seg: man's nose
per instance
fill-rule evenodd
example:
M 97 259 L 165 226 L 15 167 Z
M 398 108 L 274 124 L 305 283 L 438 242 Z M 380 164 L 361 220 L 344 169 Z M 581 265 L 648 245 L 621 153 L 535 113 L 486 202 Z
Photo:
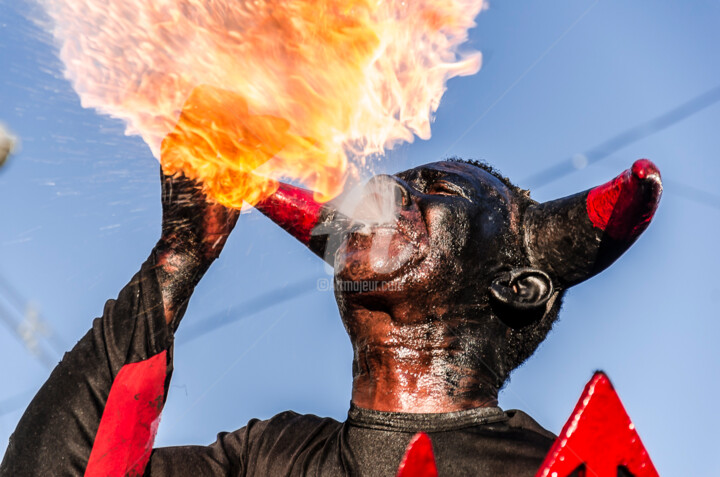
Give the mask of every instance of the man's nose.
M 394 205 L 399 209 L 406 209 L 410 207 L 412 203 L 410 189 L 409 185 L 399 178 L 391 175 L 384 174 L 380 174 L 371 178 L 366 185 L 366 191 L 370 194 L 376 194 L 385 197 L 391 197 Z

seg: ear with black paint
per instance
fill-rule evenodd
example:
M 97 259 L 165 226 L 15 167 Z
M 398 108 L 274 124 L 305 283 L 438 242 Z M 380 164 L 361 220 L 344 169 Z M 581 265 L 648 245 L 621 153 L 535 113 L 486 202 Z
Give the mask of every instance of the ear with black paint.
M 527 326 L 541 319 L 545 315 L 547 303 L 553 295 L 554 289 L 552 281 L 546 273 L 540 270 L 532 268 L 516 268 L 495 278 L 490 286 L 491 303 L 496 314 L 507 326 L 516 329 Z

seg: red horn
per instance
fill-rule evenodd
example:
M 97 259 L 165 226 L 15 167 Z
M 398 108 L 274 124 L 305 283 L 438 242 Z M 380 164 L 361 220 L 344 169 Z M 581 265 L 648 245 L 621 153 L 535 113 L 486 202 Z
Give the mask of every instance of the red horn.
M 337 234 L 342 234 L 346 229 L 348 222 L 330 203 L 321 203 L 315 200 L 311 191 L 280 182 L 279 189 L 274 193 L 254 206 L 258 210 L 306 246 L 314 253 L 332 264 L 334 252 L 328 250 L 329 239 Z
M 662 192 L 662 185 L 659 171 L 653 163 L 645 158 L 635 162 L 632 167 L 607 183 L 584 192 L 560 199 L 530 206 L 526 211 L 524 225 L 529 255 L 532 263 L 556 278 L 562 287 L 569 287 L 588 279 L 606 268 L 624 253 L 648 226 L 657 208 Z

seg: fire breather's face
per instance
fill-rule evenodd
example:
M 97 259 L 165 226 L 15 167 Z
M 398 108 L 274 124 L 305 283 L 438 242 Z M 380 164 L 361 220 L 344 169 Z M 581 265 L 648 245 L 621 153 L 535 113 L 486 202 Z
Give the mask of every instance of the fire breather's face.
M 503 265 L 505 245 L 511 232 L 512 192 L 498 179 L 477 166 L 458 162 L 437 162 L 389 176 L 376 176 L 368 184 L 353 216 L 359 223 L 354 231 L 348 234 L 335 255 L 336 291 L 344 301 L 370 298 L 376 300 L 416 300 L 447 303 L 448 299 L 474 299 L 474 295 L 487 289 L 490 282 Z M 382 203 L 390 200 L 392 213 L 382 213 Z
M 355 346 L 397 346 L 399 338 L 418 347 L 455 345 L 462 360 L 472 355 L 493 368 L 500 383 L 535 350 L 550 329 L 564 291 L 604 270 L 626 251 L 651 222 L 663 191 L 658 167 L 643 158 L 609 182 L 566 197 L 538 204 L 477 165 L 459 162 L 442 162 L 429 164 L 391 176 L 376 176 L 366 185 L 357 201 L 320 204 L 309 191 L 285 184 L 256 207 L 334 267 L 336 274 L 336 295 L 342 316 Z M 398 335 L 397 323 L 409 325 Z M 442 319 L 442 327 L 433 325 Z

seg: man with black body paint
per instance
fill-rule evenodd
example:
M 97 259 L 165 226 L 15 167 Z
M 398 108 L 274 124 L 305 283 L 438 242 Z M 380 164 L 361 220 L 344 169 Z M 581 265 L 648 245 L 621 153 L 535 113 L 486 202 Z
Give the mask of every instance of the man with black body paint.
M 335 266 L 337 282 L 378 281 L 392 286 L 380 288 L 337 288 L 339 311 L 354 348 L 352 404 L 346 422 L 286 411 L 266 421 L 251 420 L 242 430 L 220 434 L 214 445 L 150 449 L 171 376 L 173 332 L 177 329 L 195 285 L 219 255 L 239 213 L 208 202 L 192 183 L 181 177 L 163 177 L 163 235 L 140 271 L 94 322 L 91 330 L 63 359 L 27 409 L 12 437 L 0 470 L 0 475 L 149 475 L 153 476 L 240 475 L 395 475 L 409 440 L 420 430 L 430 434 L 440 475 L 534 476 L 555 437 L 519 410 L 505 412 L 497 407 L 497 395 L 511 372 L 532 354 L 555 322 L 564 290 L 604 269 L 630 246 L 651 220 L 661 193 L 659 173 L 650 161 L 641 161 L 606 185 L 557 201 L 539 204 L 485 165 L 448 160 L 426 165 L 383 179 L 393 182 L 398 208 L 395 227 L 360 232 L 343 229 L 340 244 L 331 250 L 328 239 L 298 228 L 322 225 L 335 219 L 331 206 L 320 210 L 305 196 L 287 199 L 279 193 L 257 207 Z M 391 265 L 377 272 L 370 249 L 378 236 L 386 244 Z

